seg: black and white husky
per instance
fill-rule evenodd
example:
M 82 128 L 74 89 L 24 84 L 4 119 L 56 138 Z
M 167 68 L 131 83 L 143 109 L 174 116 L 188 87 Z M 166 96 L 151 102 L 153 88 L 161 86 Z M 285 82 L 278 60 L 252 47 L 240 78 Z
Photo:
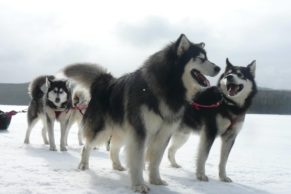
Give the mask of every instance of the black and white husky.
M 196 173 L 197 179 L 204 181 L 208 181 L 208 178 L 205 173 L 205 163 L 212 145 L 216 137 L 220 136 L 222 140 L 221 153 L 219 167 L 219 176 L 222 181 L 231 182 L 231 180 L 226 173 L 226 165 L 229 154 L 237 136 L 242 127 L 245 117 L 246 112 L 251 104 L 253 98 L 257 91 L 255 80 L 255 60 L 246 67 L 233 66 L 227 59 L 226 62 L 227 65 L 225 71 L 218 81 L 217 87 L 210 88 L 198 95 L 194 101 L 198 101 L 200 102 L 198 104 L 195 102 L 194 106 L 187 106 L 184 118 L 180 128 L 172 137 L 171 144 L 168 150 L 168 157 L 173 167 L 180 167 L 175 160 L 175 153 L 187 140 L 192 131 L 200 133 L 200 141 L 197 160 Z M 216 101 L 222 104 L 211 108 L 207 107 L 199 107 L 200 104 L 214 105 Z
M 189 41 L 185 35 L 181 35 L 178 40 L 152 55 L 144 64 L 143 66 L 134 72 L 123 76 L 119 78 L 115 78 L 101 67 L 96 65 L 76 64 L 68 67 L 63 70 L 65 76 L 78 82 L 91 89 L 91 100 L 89 103 L 83 119 L 83 131 L 86 142 L 81 155 L 80 169 L 84 170 L 89 168 L 89 158 L 92 147 L 106 142 L 111 134 L 116 137 L 116 133 L 126 137 L 127 153 L 127 159 L 132 187 L 134 191 L 145 193 L 149 191 L 149 187 L 144 183 L 143 173 L 145 149 L 147 147 L 149 159 L 149 180 L 151 184 L 161 185 L 166 184 L 160 177 L 159 167 L 163 154 L 172 134 L 176 131 L 184 115 L 185 105 L 191 101 L 193 96 L 202 89 L 209 86 L 209 82 L 203 75 L 213 76 L 217 75 L 220 68 L 208 60 L 204 47 L 204 43 L 196 44 Z
M 42 136 L 45 144 L 50 144 L 50 150 L 56 151 L 56 148 L 54 136 L 54 124 L 55 120 L 59 121 L 61 125 L 61 141 L 60 146 L 62 151 L 66 151 L 66 145 L 65 137 L 69 122 L 68 121 L 71 115 L 69 111 L 71 107 L 71 92 L 68 80 L 58 80 L 53 76 L 40 76 L 35 79 L 30 83 L 29 88 L 29 93 L 32 99 L 28 108 L 27 118 L 28 126 L 24 143 L 29 144 L 29 139 L 31 131 L 34 126 L 38 120 L 41 120 L 44 126 L 42 132 Z M 47 133 L 48 131 L 49 141 L 47 139 Z

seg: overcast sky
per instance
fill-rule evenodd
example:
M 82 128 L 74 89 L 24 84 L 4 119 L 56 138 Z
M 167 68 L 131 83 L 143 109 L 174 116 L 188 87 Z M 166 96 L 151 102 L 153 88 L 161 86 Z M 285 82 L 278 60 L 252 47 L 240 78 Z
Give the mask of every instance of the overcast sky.
M 108 0 L 104 1 L 74 0 L 49 0 L 45 1 L 35 0 L 0 0 L 0 83 L 17 83 L 28 82 L 38 75 L 53 74 L 66 65 L 77 62 L 93 62 L 101 64 L 116 76 L 133 71 L 142 65 L 143 61 L 150 55 L 162 48 L 170 42 L 176 40 L 182 32 L 194 43 L 205 42 L 208 58 L 223 68 L 225 67 L 225 59 L 227 56 L 234 65 L 246 65 L 256 58 L 257 62 L 257 81 L 259 86 L 264 87 L 283 89 L 291 89 L 291 0 L 242 0 L 238 1 L 226 0 L 215 1 L 205 0 L 191 0 L 187 1 L 181 0 L 175 2 L 151 0 L 143 1 L 132 1 L 126 0 L 118 1 Z

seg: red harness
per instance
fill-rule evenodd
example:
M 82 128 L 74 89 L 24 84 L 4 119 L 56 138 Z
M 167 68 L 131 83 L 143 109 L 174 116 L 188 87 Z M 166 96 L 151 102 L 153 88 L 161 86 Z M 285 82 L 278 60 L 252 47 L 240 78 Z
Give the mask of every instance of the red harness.
M 219 101 L 213 104 L 209 105 L 204 105 L 194 102 L 191 104 L 192 108 L 197 109 L 195 110 L 200 110 L 201 108 L 205 108 L 212 109 L 216 108 L 220 106 L 222 102 L 222 100 Z
M 63 112 L 65 111 L 55 111 L 55 115 L 56 119 L 58 119 L 62 112 Z

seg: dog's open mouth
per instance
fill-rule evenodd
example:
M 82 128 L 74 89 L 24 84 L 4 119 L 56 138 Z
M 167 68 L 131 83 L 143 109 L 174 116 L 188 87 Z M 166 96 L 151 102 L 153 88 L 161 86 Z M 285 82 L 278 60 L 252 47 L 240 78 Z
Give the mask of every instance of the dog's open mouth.
M 191 73 L 192 76 L 201 86 L 206 87 L 210 86 L 210 84 L 206 77 L 198 71 L 196 70 L 192 70 Z
M 243 85 L 241 84 L 236 84 L 231 83 L 227 84 L 227 89 L 229 96 L 234 96 L 238 94 L 243 88 Z

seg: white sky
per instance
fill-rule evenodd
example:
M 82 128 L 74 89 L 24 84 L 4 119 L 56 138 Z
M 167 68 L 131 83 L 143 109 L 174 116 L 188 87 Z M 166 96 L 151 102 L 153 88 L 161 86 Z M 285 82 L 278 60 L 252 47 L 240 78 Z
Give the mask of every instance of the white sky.
M 291 1 L 269 0 L 244 0 L 234 1 L 228 0 L 216 1 L 204 0 L 174 1 L 177 2 L 146 0 L 148 1 L 132 1 L 126 0 L 118 1 L 108 0 L 104 1 L 74 0 L 45 1 L 35 0 L 0 0 L 0 82 L 11 83 L 28 82 L 36 76 L 44 74 L 53 74 L 64 66 L 76 62 L 95 62 L 104 66 L 116 76 L 132 71 L 138 68 L 148 56 L 162 48 L 171 41 L 175 41 L 182 32 L 193 42 L 205 42 L 208 58 L 223 68 L 225 64 L 225 58 L 229 57 L 232 63 L 238 65 L 246 65 L 253 60 L 257 59 L 257 80 L 259 86 L 284 89 L 291 89 L 291 60 L 289 56 L 291 52 L 291 40 L 289 36 L 291 29 Z

